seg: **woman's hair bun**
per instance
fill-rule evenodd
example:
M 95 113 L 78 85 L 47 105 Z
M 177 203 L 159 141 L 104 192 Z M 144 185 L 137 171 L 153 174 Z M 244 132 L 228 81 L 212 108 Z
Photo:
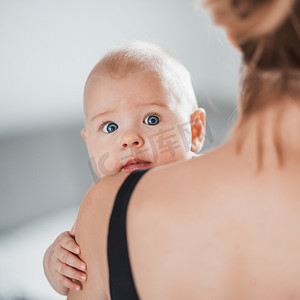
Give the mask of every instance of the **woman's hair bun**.
M 251 40 L 274 33 L 284 22 L 291 13 L 294 2 L 300 0 L 205 0 L 205 6 L 209 8 L 212 12 L 213 17 L 216 23 L 219 25 L 225 26 L 228 32 L 240 43 Z

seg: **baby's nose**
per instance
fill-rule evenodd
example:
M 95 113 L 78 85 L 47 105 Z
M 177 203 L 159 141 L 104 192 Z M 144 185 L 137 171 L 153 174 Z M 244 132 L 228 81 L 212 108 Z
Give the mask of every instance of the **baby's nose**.
M 122 138 L 121 143 L 121 149 L 126 149 L 129 147 L 134 147 L 139 148 L 143 146 L 144 144 L 144 139 L 134 131 L 132 130 L 125 132 Z

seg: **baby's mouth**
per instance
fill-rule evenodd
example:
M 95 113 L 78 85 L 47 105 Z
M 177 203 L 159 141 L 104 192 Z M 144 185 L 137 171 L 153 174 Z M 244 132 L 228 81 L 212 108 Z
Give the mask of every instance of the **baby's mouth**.
M 148 169 L 151 167 L 152 163 L 150 162 L 138 159 L 129 159 L 126 163 L 121 169 L 120 171 L 123 172 L 127 173 L 131 172 L 135 170 L 142 169 Z

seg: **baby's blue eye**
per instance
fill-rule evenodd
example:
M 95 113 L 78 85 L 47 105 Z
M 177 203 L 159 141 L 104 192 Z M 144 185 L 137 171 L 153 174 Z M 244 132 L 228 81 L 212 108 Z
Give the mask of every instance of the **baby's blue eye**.
M 159 123 L 160 119 L 158 116 L 154 115 L 150 115 L 145 119 L 145 123 L 149 125 L 157 125 Z
M 111 133 L 118 129 L 118 125 L 115 123 L 110 122 L 110 123 L 105 124 L 103 127 L 103 131 L 107 133 Z

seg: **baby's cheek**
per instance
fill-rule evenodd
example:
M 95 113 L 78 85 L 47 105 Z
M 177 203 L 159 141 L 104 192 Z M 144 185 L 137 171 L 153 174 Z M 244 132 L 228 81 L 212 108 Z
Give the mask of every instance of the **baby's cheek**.
M 190 148 L 188 137 L 182 135 L 174 131 L 169 133 L 171 134 L 160 135 L 151 146 L 151 150 L 155 164 L 158 165 L 170 163 L 177 161 L 186 159 L 189 156 Z
M 108 151 L 107 153 L 106 153 L 98 158 L 98 168 L 100 172 L 103 176 L 108 176 L 116 174 L 119 171 L 118 159 L 110 154 Z
M 98 151 L 96 150 L 98 149 L 93 149 L 90 154 L 90 160 L 89 164 L 93 169 L 98 178 L 101 179 L 102 177 L 115 174 L 117 169 L 116 162 L 116 158 L 112 157 L 112 154 L 108 151 L 104 151 L 106 149 L 101 149 L 102 151 Z
M 160 165 L 167 164 L 183 160 L 187 158 L 187 155 L 185 151 L 181 151 L 178 149 L 177 148 L 174 152 L 174 153 L 169 152 L 162 155 L 161 154 L 157 162 L 157 165 Z

